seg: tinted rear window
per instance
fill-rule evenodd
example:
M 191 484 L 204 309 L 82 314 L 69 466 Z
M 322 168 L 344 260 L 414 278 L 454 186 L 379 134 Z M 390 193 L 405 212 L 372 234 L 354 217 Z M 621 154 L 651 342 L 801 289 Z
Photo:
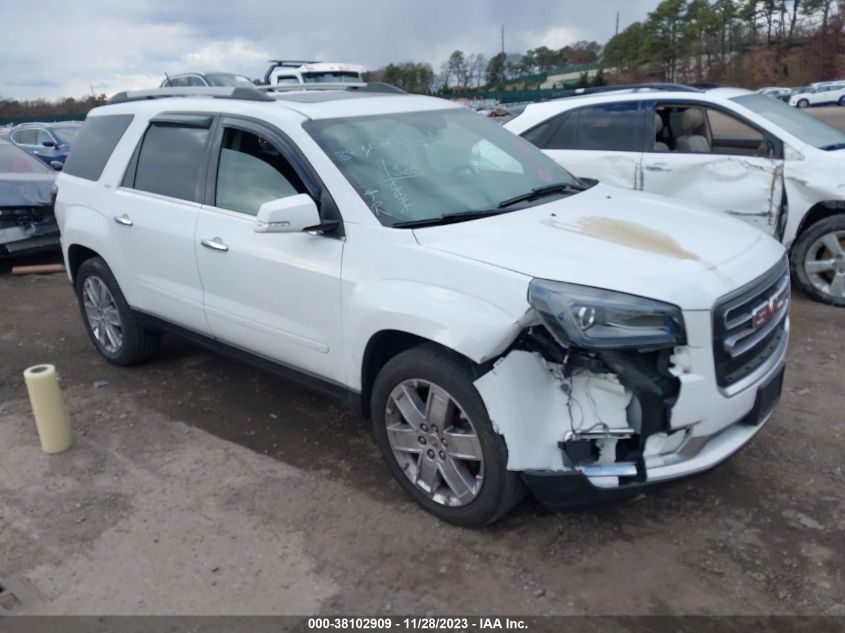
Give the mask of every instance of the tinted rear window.
M 206 160 L 205 146 L 209 135 L 209 129 L 171 125 L 152 124 L 145 134 L 138 158 L 137 170 L 135 174 L 134 188 L 175 198 L 198 201 L 197 186 L 202 169 Z
M 639 151 L 641 145 L 638 139 L 639 120 L 638 102 L 605 104 L 582 108 L 571 112 L 546 145 L 546 149 L 565 149 L 623 151 Z
M 99 179 L 106 164 L 114 149 L 133 119 L 133 115 L 107 115 L 88 118 L 83 125 L 75 142 L 71 153 L 65 162 L 64 173 L 86 179 L 95 181 Z

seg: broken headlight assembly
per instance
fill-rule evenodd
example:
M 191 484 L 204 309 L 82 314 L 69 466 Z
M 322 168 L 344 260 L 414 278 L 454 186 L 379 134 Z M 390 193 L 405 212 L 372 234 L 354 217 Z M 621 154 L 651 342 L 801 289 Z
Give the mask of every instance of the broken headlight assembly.
M 600 350 L 615 349 L 657 349 L 685 344 L 685 334 L 681 310 L 674 305 L 638 296 L 596 288 L 542 279 L 533 279 L 529 287 L 528 299 L 530 304 L 559 343 L 565 347 Z

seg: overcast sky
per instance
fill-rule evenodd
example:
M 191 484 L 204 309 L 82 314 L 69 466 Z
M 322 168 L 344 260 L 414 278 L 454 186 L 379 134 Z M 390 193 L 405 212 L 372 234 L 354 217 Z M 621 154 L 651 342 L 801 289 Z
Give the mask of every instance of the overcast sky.
M 371 68 L 408 60 L 432 62 L 436 70 L 454 49 L 493 55 L 499 50 L 501 24 L 505 25 L 506 51 L 519 53 L 543 44 L 555 49 L 582 39 L 604 42 L 613 35 L 617 10 L 621 12 L 620 29 L 641 18 L 657 6 L 658 0 L 227 0 L 0 0 L 0 97 L 20 98 L 82 96 L 93 91 L 110 94 L 120 90 L 157 87 L 165 71 L 171 74 L 191 70 L 225 70 L 261 77 L 271 57 L 359 63 Z

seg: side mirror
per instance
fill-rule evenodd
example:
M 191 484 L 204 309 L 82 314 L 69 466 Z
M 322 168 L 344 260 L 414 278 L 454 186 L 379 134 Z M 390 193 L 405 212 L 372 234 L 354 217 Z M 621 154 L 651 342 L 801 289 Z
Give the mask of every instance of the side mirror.
M 295 233 L 320 225 L 321 221 L 316 204 L 308 194 L 299 194 L 294 196 L 271 200 L 262 204 L 258 211 L 254 231 L 258 233 Z
M 45 147 L 53 147 L 55 146 L 55 142 L 53 140 L 50 139 L 42 141 L 42 145 Z
M 50 162 L 50 167 L 55 170 L 58 171 L 62 171 L 63 169 L 63 162 L 56 160 L 54 160 Z

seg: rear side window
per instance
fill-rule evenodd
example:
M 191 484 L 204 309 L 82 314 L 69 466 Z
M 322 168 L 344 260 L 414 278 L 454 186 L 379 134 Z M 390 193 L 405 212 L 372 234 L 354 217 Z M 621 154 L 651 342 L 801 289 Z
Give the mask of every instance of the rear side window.
M 35 145 L 36 135 L 36 129 L 26 129 L 15 133 L 14 137 L 16 141 L 21 144 L 30 145 Z
M 546 145 L 546 149 L 568 149 L 618 151 L 640 151 L 639 132 L 639 118 L 638 102 L 603 104 L 583 108 L 573 111 L 569 114 Z
M 551 132 L 560 122 L 560 116 L 555 116 L 523 133 L 522 135 L 525 139 L 541 149 L 545 147 L 545 143 Z
M 83 125 L 73 146 L 73 150 L 66 160 L 63 172 L 70 175 L 94 181 L 98 180 L 114 149 L 133 119 L 133 115 L 107 115 L 88 118 Z
M 201 172 L 206 160 L 206 153 L 205 149 L 209 133 L 209 129 L 154 123 L 148 129 L 145 135 L 139 152 L 134 184 L 135 189 L 186 200 L 199 201 L 197 190 Z

